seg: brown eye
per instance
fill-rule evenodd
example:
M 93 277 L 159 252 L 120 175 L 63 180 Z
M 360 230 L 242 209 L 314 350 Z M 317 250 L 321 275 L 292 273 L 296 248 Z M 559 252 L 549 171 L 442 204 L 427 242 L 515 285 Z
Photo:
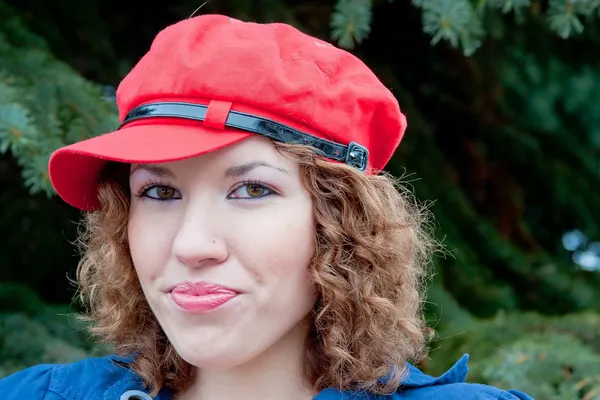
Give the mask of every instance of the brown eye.
M 267 189 L 263 186 L 258 184 L 249 184 L 246 189 L 249 196 L 250 197 L 259 197 L 263 196 L 266 190 Z
M 271 195 L 276 194 L 270 189 L 265 185 L 258 183 L 247 183 L 240 186 L 228 196 L 231 198 L 246 199 L 257 199 Z
M 169 186 L 152 186 L 145 191 L 141 196 L 146 197 L 156 200 L 164 201 L 167 200 L 179 199 L 182 197 L 177 190 Z
M 160 187 L 158 188 L 157 189 L 157 197 L 163 199 L 172 198 L 175 192 L 176 191 L 172 188 L 168 187 Z

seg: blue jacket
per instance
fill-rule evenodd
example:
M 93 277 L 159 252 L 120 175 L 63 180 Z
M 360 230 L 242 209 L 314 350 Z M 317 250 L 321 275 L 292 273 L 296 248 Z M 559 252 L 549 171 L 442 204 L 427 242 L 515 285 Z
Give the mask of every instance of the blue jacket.
M 88 358 L 76 363 L 62 365 L 46 364 L 35 366 L 16 373 L 0 380 L 0 399 L 7 400 L 152 400 L 143 390 L 141 382 L 135 374 L 125 367 L 116 364 L 111 361 L 124 361 L 118 357 Z M 378 396 L 364 393 L 340 392 L 334 389 L 326 389 L 316 396 L 314 400 L 414 400 L 418 399 L 437 400 L 533 400 L 530 396 L 515 390 L 505 391 L 485 385 L 466 383 L 468 355 L 464 355 L 451 369 L 436 378 L 426 375 L 410 364 L 410 372 L 397 393 L 387 396 Z M 169 391 L 163 390 L 154 400 L 170 400 Z

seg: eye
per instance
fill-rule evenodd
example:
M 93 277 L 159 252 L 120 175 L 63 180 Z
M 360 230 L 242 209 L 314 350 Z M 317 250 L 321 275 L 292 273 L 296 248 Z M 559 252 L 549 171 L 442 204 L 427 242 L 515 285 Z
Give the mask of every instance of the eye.
M 166 185 L 153 185 L 148 187 L 143 190 L 140 196 L 143 197 L 147 197 L 155 200 L 162 201 L 178 199 L 181 199 L 181 195 L 178 190 Z
M 275 192 L 266 186 L 258 182 L 248 182 L 238 187 L 227 197 L 231 198 L 244 199 L 254 199 L 261 198 L 266 196 L 275 194 Z

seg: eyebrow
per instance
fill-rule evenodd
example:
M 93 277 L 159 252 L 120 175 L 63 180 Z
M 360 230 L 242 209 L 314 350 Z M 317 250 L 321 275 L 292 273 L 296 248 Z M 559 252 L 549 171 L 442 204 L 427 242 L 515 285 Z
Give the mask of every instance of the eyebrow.
M 230 167 L 225 171 L 225 177 L 238 177 L 246 174 L 252 170 L 259 167 L 266 167 L 271 168 L 289 175 L 289 171 L 283 168 L 276 167 L 264 161 L 254 161 L 246 163 Z
M 134 164 L 130 171 L 130 176 L 138 170 L 145 170 L 159 177 L 163 178 L 165 177 L 174 178 L 174 173 L 167 168 L 161 166 L 150 164 Z
M 254 169 L 261 167 L 266 167 L 274 169 L 289 175 L 289 171 L 283 168 L 276 167 L 264 161 L 254 161 L 230 167 L 225 171 L 225 177 L 238 177 L 246 174 Z M 130 176 L 138 170 L 145 170 L 159 177 L 165 177 L 174 178 L 174 173 L 167 168 L 158 165 L 150 164 L 133 164 L 130 171 Z

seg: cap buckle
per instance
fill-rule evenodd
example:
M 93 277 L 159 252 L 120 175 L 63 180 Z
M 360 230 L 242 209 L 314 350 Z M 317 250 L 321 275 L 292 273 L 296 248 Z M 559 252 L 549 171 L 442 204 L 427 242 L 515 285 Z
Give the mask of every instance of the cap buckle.
M 347 150 L 345 163 L 356 168 L 362 172 L 366 171 L 368 163 L 368 150 L 363 146 L 355 142 L 350 142 Z

